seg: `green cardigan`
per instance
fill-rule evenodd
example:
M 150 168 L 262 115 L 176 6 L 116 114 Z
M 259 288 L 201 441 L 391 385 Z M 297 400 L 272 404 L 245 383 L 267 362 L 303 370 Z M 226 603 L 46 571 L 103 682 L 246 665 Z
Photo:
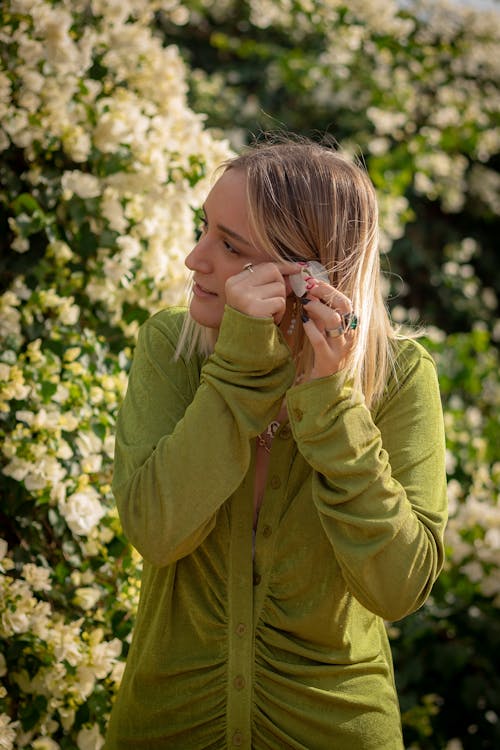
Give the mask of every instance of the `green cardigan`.
M 215 351 L 208 359 L 173 360 L 184 311 L 166 310 L 151 318 L 141 329 L 128 389 L 118 421 L 114 490 L 124 531 L 144 558 L 142 589 L 134 635 L 120 691 L 112 713 L 104 750 L 221 750 L 234 747 L 261 750 L 401 750 L 402 744 L 399 710 L 384 619 L 396 621 L 424 604 L 442 564 L 446 501 L 442 412 L 434 362 L 421 346 L 411 340 L 397 343 L 397 377 L 389 381 L 384 399 L 372 413 L 336 375 L 293 386 L 294 368 L 290 351 L 271 319 L 255 319 L 226 307 Z M 253 484 L 256 437 L 277 414 L 285 392 L 290 421 L 281 426 L 273 442 L 267 484 L 252 551 Z

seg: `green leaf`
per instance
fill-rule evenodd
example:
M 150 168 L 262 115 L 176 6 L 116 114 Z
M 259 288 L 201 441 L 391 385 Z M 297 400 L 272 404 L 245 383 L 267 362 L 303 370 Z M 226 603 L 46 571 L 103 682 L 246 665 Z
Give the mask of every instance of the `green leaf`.
M 41 390 L 42 397 L 44 402 L 49 403 L 52 397 L 57 390 L 57 385 L 49 381 L 42 381 Z
M 18 215 L 24 212 L 31 216 L 33 213 L 38 212 L 43 213 L 41 207 L 32 195 L 28 193 L 22 193 L 13 200 L 11 204 L 14 214 Z
M 25 731 L 28 731 L 34 728 L 47 709 L 48 701 L 46 697 L 41 695 L 30 696 L 30 700 L 27 704 L 20 707 L 19 716 L 22 726 Z

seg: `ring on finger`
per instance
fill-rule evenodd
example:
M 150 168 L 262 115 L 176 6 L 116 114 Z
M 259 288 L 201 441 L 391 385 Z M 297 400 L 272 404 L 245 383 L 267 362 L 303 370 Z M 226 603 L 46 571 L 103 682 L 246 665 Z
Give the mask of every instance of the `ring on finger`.
M 344 326 L 343 325 L 333 329 L 325 329 L 325 333 L 326 337 L 331 338 L 336 338 L 342 336 L 345 332 Z
M 346 332 L 349 330 L 355 330 L 358 325 L 358 319 L 355 313 L 351 312 L 345 313 L 340 313 L 342 321 L 344 332 Z
M 252 273 L 254 273 L 253 266 L 253 264 L 252 263 L 248 263 L 244 265 L 243 270 L 247 270 Z

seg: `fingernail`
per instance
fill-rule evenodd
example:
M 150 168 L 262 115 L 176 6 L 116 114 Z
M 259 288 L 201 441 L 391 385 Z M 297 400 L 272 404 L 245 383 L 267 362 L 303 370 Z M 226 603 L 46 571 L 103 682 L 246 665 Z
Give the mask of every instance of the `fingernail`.
M 317 283 L 316 279 L 315 281 L 312 277 L 306 281 L 306 289 L 310 290 L 311 289 L 318 284 Z
M 310 318 L 309 317 L 305 311 L 301 313 L 301 318 L 303 323 L 304 323 L 308 322 Z

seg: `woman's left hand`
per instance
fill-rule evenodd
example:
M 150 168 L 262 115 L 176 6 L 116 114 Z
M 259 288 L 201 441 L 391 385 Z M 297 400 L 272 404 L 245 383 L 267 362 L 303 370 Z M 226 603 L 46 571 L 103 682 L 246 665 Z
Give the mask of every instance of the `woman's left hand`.
M 331 375 L 346 367 L 347 359 L 354 345 L 357 320 L 353 314 L 352 304 L 348 297 L 324 281 L 314 281 L 307 293 L 303 308 L 303 319 L 304 331 L 312 346 L 314 354 L 314 363 L 310 378 L 315 379 Z

